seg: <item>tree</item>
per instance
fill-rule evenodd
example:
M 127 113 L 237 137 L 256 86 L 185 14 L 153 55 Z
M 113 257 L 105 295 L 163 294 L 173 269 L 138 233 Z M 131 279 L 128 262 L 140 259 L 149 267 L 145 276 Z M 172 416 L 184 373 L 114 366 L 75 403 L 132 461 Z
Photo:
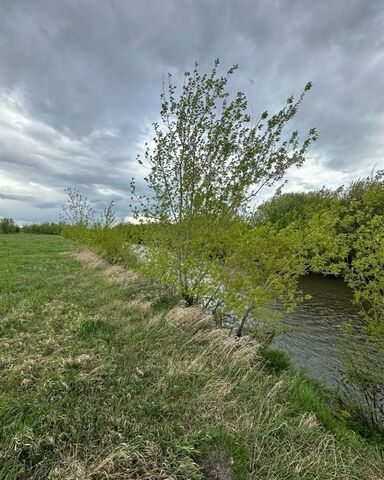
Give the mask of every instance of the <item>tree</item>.
M 0 233 L 7 234 L 14 233 L 18 233 L 20 230 L 14 219 L 10 218 L 0 218 Z
M 66 203 L 62 207 L 62 212 L 60 216 L 61 221 L 66 224 L 72 225 L 83 226 L 85 227 L 90 226 L 95 223 L 95 213 L 89 203 L 87 198 L 81 194 L 78 189 L 69 187 L 65 189 L 67 195 L 67 199 Z
M 114 201 L 112 200 L 107 204 L 101 212 L 100 214 L 100 218 L 98 222 L 101 227 L 104 228 L 111 228 L 117 223 L 116 216 L 114 208 Z
M 238 67 L 233 67 L 223 76 L 218 75 L 219 61 L 215 61 L 211 74 L 200 74 L 196 63 L 193 72 L 186 72 L 180 95 L 176 95 L 176 87 L 170 74 L 161 94 L 161 123 L 154 123 L 153 147 L 147 145 L 144 158 L 138 157 L 139 164 L 144 164 L 150 169 L 145 181 L 151 193 L 138 195 L 134 178 L 131 184 L 135 215 L 156 222 L 157 227 L 151 230 L 151 238 L 147 239 L 149 247 L 143 267 L 148 275 L 160 282 L 168 284 L 190 304 L 208 296 L 218 289 L 218 285 L 211 281 L 223 259 L 211 256 L 217 244 L 231 224 L 249 213 L 260 191 L 266 186 L 272 186 L 281 181 L 289 167 L 302 165 L 310 144 L 317 139 L 316 129 L 310 129 L 307 137 L 301 142 L 297 131 L 287 134 L 283 140 L 286 125 L 295 115 L 303 99 L 305 93 L 311 89 L 311 83 L 307 84 L 301 96 L 296 100 L 290 96 L 284 108 L 272 117 L 265 111 L 255 121 L 248 112 L 247 96 L 240 92 L 231 97 L 227 89 L 227 83 Z

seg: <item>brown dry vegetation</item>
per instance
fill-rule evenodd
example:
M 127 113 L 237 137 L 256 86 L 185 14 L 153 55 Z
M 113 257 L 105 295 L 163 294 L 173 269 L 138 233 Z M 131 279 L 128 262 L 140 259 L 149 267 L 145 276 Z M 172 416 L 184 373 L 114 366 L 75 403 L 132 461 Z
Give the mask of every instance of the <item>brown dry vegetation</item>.
M 121 265 L 111 265 L 106 262 L 100 257 L 90 250 L 86 249 L 82 249 L 71 253 L 71 257 L 84 264 L 89 268 L 102 270 L 104 276 L 107 282 L 111 284 L 121 285 L 121 286 L 138 283 L 142 283 L 143 279 L 135 272 L 124 269 Z

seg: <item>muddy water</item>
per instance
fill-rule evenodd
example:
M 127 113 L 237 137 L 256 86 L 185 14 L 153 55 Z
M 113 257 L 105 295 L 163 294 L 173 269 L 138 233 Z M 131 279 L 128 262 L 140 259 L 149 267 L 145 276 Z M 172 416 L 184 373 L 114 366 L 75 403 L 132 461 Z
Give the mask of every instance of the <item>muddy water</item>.
M 293 328 L 292 332 L 281 334 L 274 341 L 274 346 L 291 354 L 294 365 L 305 370 L 311 377 L 323 380 L 329 387 L 336 389 L 340 386 L 340 382 L 344 377 L 344 367 L 339 354 L 342 335 L 342 325 L 344 321 L 352 322 L 355 328 L 363 336 L 361 329 L 363 322 L 359 315 L 357 307 L 352 303 L 353 297 L 352 291 L 342 280 L 314 275 L 310 275 L 303 278 L 301 284 L 303 291 L 311 295 L 312 299 L 301 306 L 285 320 L 286 325 Z

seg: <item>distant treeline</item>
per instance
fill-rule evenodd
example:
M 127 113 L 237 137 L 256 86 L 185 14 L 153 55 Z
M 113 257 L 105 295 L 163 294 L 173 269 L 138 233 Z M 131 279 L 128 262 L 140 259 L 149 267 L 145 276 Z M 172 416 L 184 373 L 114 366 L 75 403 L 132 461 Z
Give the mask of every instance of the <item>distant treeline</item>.
M 61 223 L 45 222 L 43 223 L 38 223 L 26 225 L 23 226 L 22 231 L 24 233 L 39 234 L 56 235 L 60 235 L 65 224 Z
M 20 229 L 19 227 L 14 220 L 15 219 L 9 218 L 0 218 L 0 234 L 6 234 L 19 233 Z
M 60 235 L 64 225 L 63 223 L 59 223 L 47 222 L 31 224 L 25 225 L 21 227 L 17 225 L 16 221 L 12 218 L 0 218 L 0 234 L 9 234 L 22 233 L 37 234 L 56 235 Z

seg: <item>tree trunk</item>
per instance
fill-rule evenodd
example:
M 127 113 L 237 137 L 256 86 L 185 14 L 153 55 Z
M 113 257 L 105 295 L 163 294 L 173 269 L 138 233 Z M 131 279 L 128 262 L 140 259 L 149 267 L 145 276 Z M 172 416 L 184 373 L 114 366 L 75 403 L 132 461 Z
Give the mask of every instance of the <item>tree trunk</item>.
M 244 328 L 250 312 L 252 308 L 248 307 L 244 314 L 242 318 L 239 326 L 236 333 L 236 337 L 240 338 L 242 336 Z

